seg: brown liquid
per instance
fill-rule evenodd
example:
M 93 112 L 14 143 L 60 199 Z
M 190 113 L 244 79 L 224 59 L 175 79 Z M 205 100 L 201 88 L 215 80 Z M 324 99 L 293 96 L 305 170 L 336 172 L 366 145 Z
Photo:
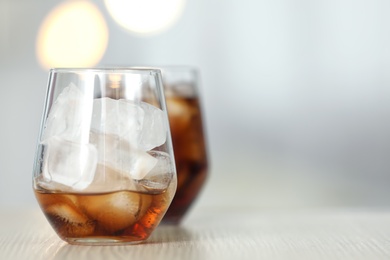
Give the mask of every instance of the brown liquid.
M 139 193 L 131 191 L 119 191 L 107 193 L 95 194 L 59 193 L 54 193 L 39 189 L 35 191 L 36 197 L 46 217 L 59 236 L 64 240 L 72 244 L 95 244 L 136 243 L 147 239 L 151 233 L 161 220 L 169 205 L 171 197 L 168 192 L 157 194 L 151 194 Z
M 177 173 L 178 184 L 176 193 L 172 202 L 162 222 L 167 223 L 178 224 L 187 211 L 194 202 L 204 183 L 206 178 L 208 165 L 207 158 L 199 100 L 196 98 L 172 97 L 167 97 L 167 104 L 173 144 Z

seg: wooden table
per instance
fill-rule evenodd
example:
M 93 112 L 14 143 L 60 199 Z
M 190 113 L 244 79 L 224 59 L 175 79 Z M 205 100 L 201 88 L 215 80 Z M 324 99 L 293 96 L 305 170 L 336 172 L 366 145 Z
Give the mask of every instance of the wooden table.
M 371 259 L 390 259 L 390 209 L 315 209 L 293 210 L 267 210 L 260 208 L 242 208 L 238 207 L 220 208 L 196 207 L 181 226 L 160 226 L 146 243 L 138 245 L 126 246 L 71 246 L 59 239 L 49 225 L 39 209 L 25 210 L 3 210 L 0 214 L 0 259 L 149 259 Z

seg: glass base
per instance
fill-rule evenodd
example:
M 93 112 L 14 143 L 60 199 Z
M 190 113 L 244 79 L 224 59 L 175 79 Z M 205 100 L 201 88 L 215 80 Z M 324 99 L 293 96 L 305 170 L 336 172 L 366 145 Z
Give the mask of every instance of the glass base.
M 95 246 L 105 246 L 126 245 L 136 245 L 145 242 L 145 240 L 136 240 L 136 238 L 131 239 L 131 238 L 126 237 L 126 238 L 115 237 L 109 238 L 111 237 L 87 237 L 83 238 L 77 237 L 79 238 L 66 238 L 63 240 L 72 245 L 76 245 Z

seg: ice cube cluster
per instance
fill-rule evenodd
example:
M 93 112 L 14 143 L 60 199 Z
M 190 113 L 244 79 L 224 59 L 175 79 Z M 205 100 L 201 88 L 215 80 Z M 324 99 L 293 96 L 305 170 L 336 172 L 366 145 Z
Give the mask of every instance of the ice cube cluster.
M 121 177 L 117 180 L 129 179 L 133 183 L 146 179 L 150 176 L 155 179 L 156 171 L 162 175 L 170 176 L 172 172 L 172 160 L 165 159 L 169 154 L 162 152 L 157 152 L 159 156 L 150 151 L 154 148 L 166 143 L 167 127 L 163 111 L 145 102 L 135 102 L 123 99 L 115 100 L 107 97 L 94 99 L 85 95 L 77 86 L 71 83 L 68 87 L 64 88 L 53 104 L 47 118 L 41 141 L 44 148 L 44 153 L 42 174 L 45 181 L 51 183 L 56 183 L 70 187 L 74 190 L 83 190 L 91 187 L 95 180 L 110 179 L 107 175 L 113 172 Z M 110 183 L 113 187 L 121 184 L 117 183 Z M 162 186 L 167 186 L 165 180 Z

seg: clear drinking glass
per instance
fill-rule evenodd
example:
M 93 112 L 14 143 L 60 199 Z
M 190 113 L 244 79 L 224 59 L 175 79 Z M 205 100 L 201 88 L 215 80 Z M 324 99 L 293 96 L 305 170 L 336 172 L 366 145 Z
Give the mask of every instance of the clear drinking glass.
M 71 244 L 102 245 L 132 244 L 141 242 L 147 239 L 159 223 L 172 201 L 177 185 L 176 172 L 166 107 L 161 80 L 161 71 L 156 69 L 145 69 L 106 68 L 102 69 L 52 69 L 50 73 L 33 174 L 33 188 L 38 202 L 47 219 L 60 238 Z
M 179 224 L 191 206 L 194 202 L 205 183 L 208 172 L 208 162 L 206 145 L 205 130 L 203 125 L 200 98 L 198 90 L 199 78 L 199 72 L 196 68 L 185 66 L 166 66 L 161 68 L 168 111 L 176 164 L 178 183 L 176 193 L 171 205 L 163 219 L 163 223 L 170 224 Z

